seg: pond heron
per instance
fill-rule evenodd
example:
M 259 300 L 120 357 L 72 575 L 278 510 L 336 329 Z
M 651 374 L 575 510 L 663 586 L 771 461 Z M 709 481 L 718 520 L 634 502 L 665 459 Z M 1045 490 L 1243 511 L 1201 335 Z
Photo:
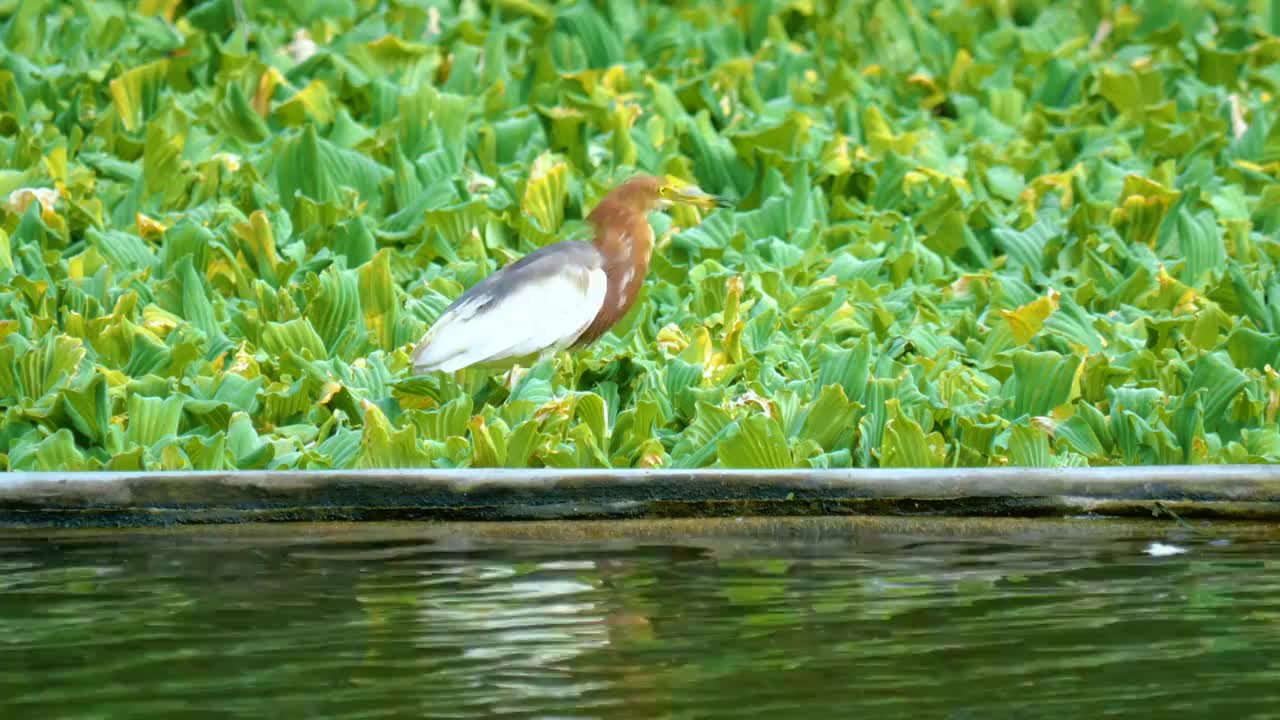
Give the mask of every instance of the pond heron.
M 452 301 L 411 352 L 414 371 L 419 374 L 435 371 L 453 372 L 477 365 L 525 364 L 539 361 L 563 350 L 586 346 L 598 339 L 626 314 L 635 301 L 648 271 L 654 236 L 647 214 L 678 204 L 709 208 L 729 206 L 726 201 L 675 178 L 640 175 L 630 178 L 607 194 L 587 217 L 595 235 L 591 242 L 563 241 L 544 246 L 488 276 Z

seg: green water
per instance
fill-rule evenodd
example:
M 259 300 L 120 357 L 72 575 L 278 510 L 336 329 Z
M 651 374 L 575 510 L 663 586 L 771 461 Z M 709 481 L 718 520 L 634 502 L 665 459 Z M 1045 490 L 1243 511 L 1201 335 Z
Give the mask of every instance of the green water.
M 468 527 L 428 525 L 282 526 L 169 531 L 69 533 L 0 531 L 0 718 L 703 718 L 1280 717 L 1280 535 L 1272 529 L 1198 525 L 1195 533 L 1164 523 L 1117 525 L 1099 521 L 992 524 L 831 520 L 645 525 L 523 525 Z M 1171 543 L 1187 552 L 1158 558 L 1146 552 L 1152 542 Z

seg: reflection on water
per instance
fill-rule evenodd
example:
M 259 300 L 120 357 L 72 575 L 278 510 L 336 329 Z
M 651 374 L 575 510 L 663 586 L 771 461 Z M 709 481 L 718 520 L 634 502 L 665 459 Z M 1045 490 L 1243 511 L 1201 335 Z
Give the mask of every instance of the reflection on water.
M 1036 532 L 937 533 L 865 528 L 867 521 L 842 520 L 705 536 L 637 534 L 628 539 L 535 531 L 521 537 L 424 525 L 300 526 L 194 532 L 0 535 L 0 718 L 345 717 L 737 718 L 748 717 L 1078 717 L 1091 715 L 1267 717 L 1280 715 L 1280 540 L 1274 532 L 1206 526 L 1194 534 L 1153 523 L 1118 533 L 1081 531 L 1081 524 L 1040 525 Z M 1152 542 L 1178 546 L 1185 554 L 1150 554 Z

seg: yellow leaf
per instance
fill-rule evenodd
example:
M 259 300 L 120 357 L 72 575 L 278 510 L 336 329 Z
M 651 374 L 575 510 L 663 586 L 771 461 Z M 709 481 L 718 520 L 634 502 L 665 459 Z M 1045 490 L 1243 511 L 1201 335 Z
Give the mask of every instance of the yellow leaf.
M 1044 195 L 1052 190 L 1060 193 L 1060 207 L 1064 212 L 1072 206 L 1074 198 L 1074 181 L 1078 179 L 1083 182 L 1086 176 L 1083 165 L 1077 164 L 1067 171 L 1042 175 L 1031 181 L 1020 197 L 1025 212 L 1030 215 L 1035 215 Z
M 433 47 L 425 44 L 410 43 L 392 34 L 388 34 L 370 42 L 366 46 L 375 60 L 382 64 L 391 65 L 404 65 L 416 61 L 433 52 Z
M 638 463 L 638 467 L 648 469 L 660 468 L 668 464 L 671 459 L 661 441 L 655 438 L 651 438 L 641 443 L 638 453 L 640 457 Z
M 910 133 L 894 134 L 887 121 L 876 105 L 867 105 L 862 114 L 862 121 L 868 144 L 873 153 L 882 154 L 890 151 L 900 155 L 909 156 L 917 143 L 916 134 Z
M 966 77 L 974 66 L 974 60 L 972 55 L 966 48 L 960 48 L 957 52 L 947 79 L 947 85 L 953 92 L 970 90 L 969 86 L 965 83 Z
M 266 118 L 270 111 L 270 103 L 277 87 L 285 81 L 284 77 L 275 67 L 267 69 L 259 78 L 258 86 L 251 102 L 253 108 L 261 117 Z
M 669 323 L 659 330 L 656 337 L 656 343 L 660 349 L 669 354 L 678 355 L 689 345 L 689 340 L 677 325 L 673 323 Z
M 67 150 L 65 146 L 59 146 L 50 151 L 49 155 L 44 158 L 44 164 L 47 171 L 56 183 L 61 184 L 65 184 L 68 179 L 68 167 Z
M 135 220 L 139 235 L 145 239 L 149 239 L 163 236 L 168 227 L 156 220 L 141 213 L 136 213 Z
M 932 77 L 922 73 L 917 73 L 908 77 L 908 84 L 918 87 L 928 93 L 927 97 L 923 100 L 922 105 L 927 108 L 932 108 L 943 103 L 946 99 L 946 93 L 940 88 Z
M 970 187 L 967 181 L 962 177 L 948 174 L 929 167 L 920 166 L 905 175 L 903 181 L 904 189 L 910 191 L 917 185 L 925 185 L 930 188 L 942 183 L 948 183 L 957 191 L 970 192 Z
M 316 400 L 316 404 L 321 405 L 327 405 L 342 389 L 342 384 L 331 380 L 324 383 L 320 390 Z
M 234 373 L 246 379 L 251 380 L 261 375 L 260 365 L 252 354 L 246 350 L 246 346 L 242 343 L 237 350 L 231 363 L 226 370 L 229 372 Z
M 127 131 L 133 132 L 140 128 L 144 120 L 144 114 L 155 105 L 161 85 L 168 73 L 168 59 L 163 59 L 131 69 L 112 81 L 109 85 L 114 106 L 121 121 Z
M 822 152 L 819 171 L 826 175 L 837 177 L 847 174 L 852 171 L 852 160 L 850 154 L 848 137 L 843 134 L 837 134 L 827 145 Z
M 1269 365 L 1265 365 L 1264 370 L 1268 386 L 1267 393 L 1268 399 L 1265 410 L 1265 420 L 1268 425 L 1274 425 L 1280 412 L 1280 374 Z
M 141 14 L 150 16 L 159 15 L 163 16 L 166 21 L 173 23 L 177 7 L 182 3 L 182 0 L 140 0 L 138 10 Z
M 470 431 L 473 451 L 472 467 L 502 467 L 505 456 L 505 448 L 499 448 L 493 435 L 487 425 L 483 416 L 477 414 L 469 421 L 468 426 Z
M 1280 176 L 1280 163 L 1269 163 L 1264 165 L 1244 160 L 1233 160 L 1233 164 L 1243 169 L 1262 174 L 1272 175 L 1276 175 Z
M 395 291 L 396 286 L 391 271 L 391 255 L 389 249 L 383 248 L 377 252 L 371 260 L 358 269 L 359 288 L 364 321 L 368 331 L 382 349 L 390 351 L 394 345 L 399 306 L 396 300 Z
M 679 356 L 681 360 L 691 364 L 703 364 L 705 369 L 712 356 L 713 344 L 709 333 L 705 327 L 699 326 L 693 332 L 693 336 L 691 340 Z
M 1122 199 L 1121 205 L 1112 211 L 1110 222 L 1113 227 L 1131 242 L 1140 242 L 1150 246 L 1154 245 L 1160 226 L 1167 212 L 1181 197 L 1181 192 L 1169 188 L 1151 179 L 1134 174 L 1126 175 L 1121 195 Z
M 335 105 L 332 95 L 328 87 L 322 80 L 314 79 L 305 87 L 294 94 L 278 106 L 274 112 L 276 119 L 283 124 L 293 126 L 302 125 L 309 120 L 322 125 L 332 122 L 336 114 Z
M 155 305 L 148 305 L 143 310 L 143 320 L 142 327 L 151 332 L 159 338 L 165 338 L 174 329 L 185 322 L 181 318 Z
M 1042 329 L 1045 322 L 1059 307 L 1059 293 L 1051 289 L 1046 295 L 1032 302 L 1011 311 L 1001 311 L 1001 315 L 1005 318 L 1018 344 L 1026 344 Z
M 524 186 L 521 202 L 523 230 L 541 239 L 540 245 L 553 240 L 563 221 L 564 204 L 567 196 L 569 165 L 549 152 L 545 152 L 535 159 L 529 177 Z
M 232 229 L 248 247 L 259 263 L 258 272 L 265 275 L 269 272 L 273 278 L 280 260 L 277 252 L 272 230 L 269 219 L 263 210 L 256 210 L 251 214 L 248 222 L 235 225 Z

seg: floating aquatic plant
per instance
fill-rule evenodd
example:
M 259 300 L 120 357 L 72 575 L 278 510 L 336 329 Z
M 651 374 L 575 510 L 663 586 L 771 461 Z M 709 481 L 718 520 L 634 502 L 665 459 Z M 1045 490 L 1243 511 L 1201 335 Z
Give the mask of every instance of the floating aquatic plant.
M 1280 98 L 1280 23 L 1275 4 L 785 0 L 707 3 L 383 0 L 141 2 L 0 1 L 0 466 L 13 470 L 421 467 L 900 467 L 1280 462 Z M 736 209 L 653 217 L 660 242 L 638 307 L 598 344 L 510 378 L 500 373 L 413 376 L 406 352 L 449 301 L 485 275 L 541 245 L 585 233 L 582 217 L 607 190 L 637 170 L 674 174 L 736 201 Z

